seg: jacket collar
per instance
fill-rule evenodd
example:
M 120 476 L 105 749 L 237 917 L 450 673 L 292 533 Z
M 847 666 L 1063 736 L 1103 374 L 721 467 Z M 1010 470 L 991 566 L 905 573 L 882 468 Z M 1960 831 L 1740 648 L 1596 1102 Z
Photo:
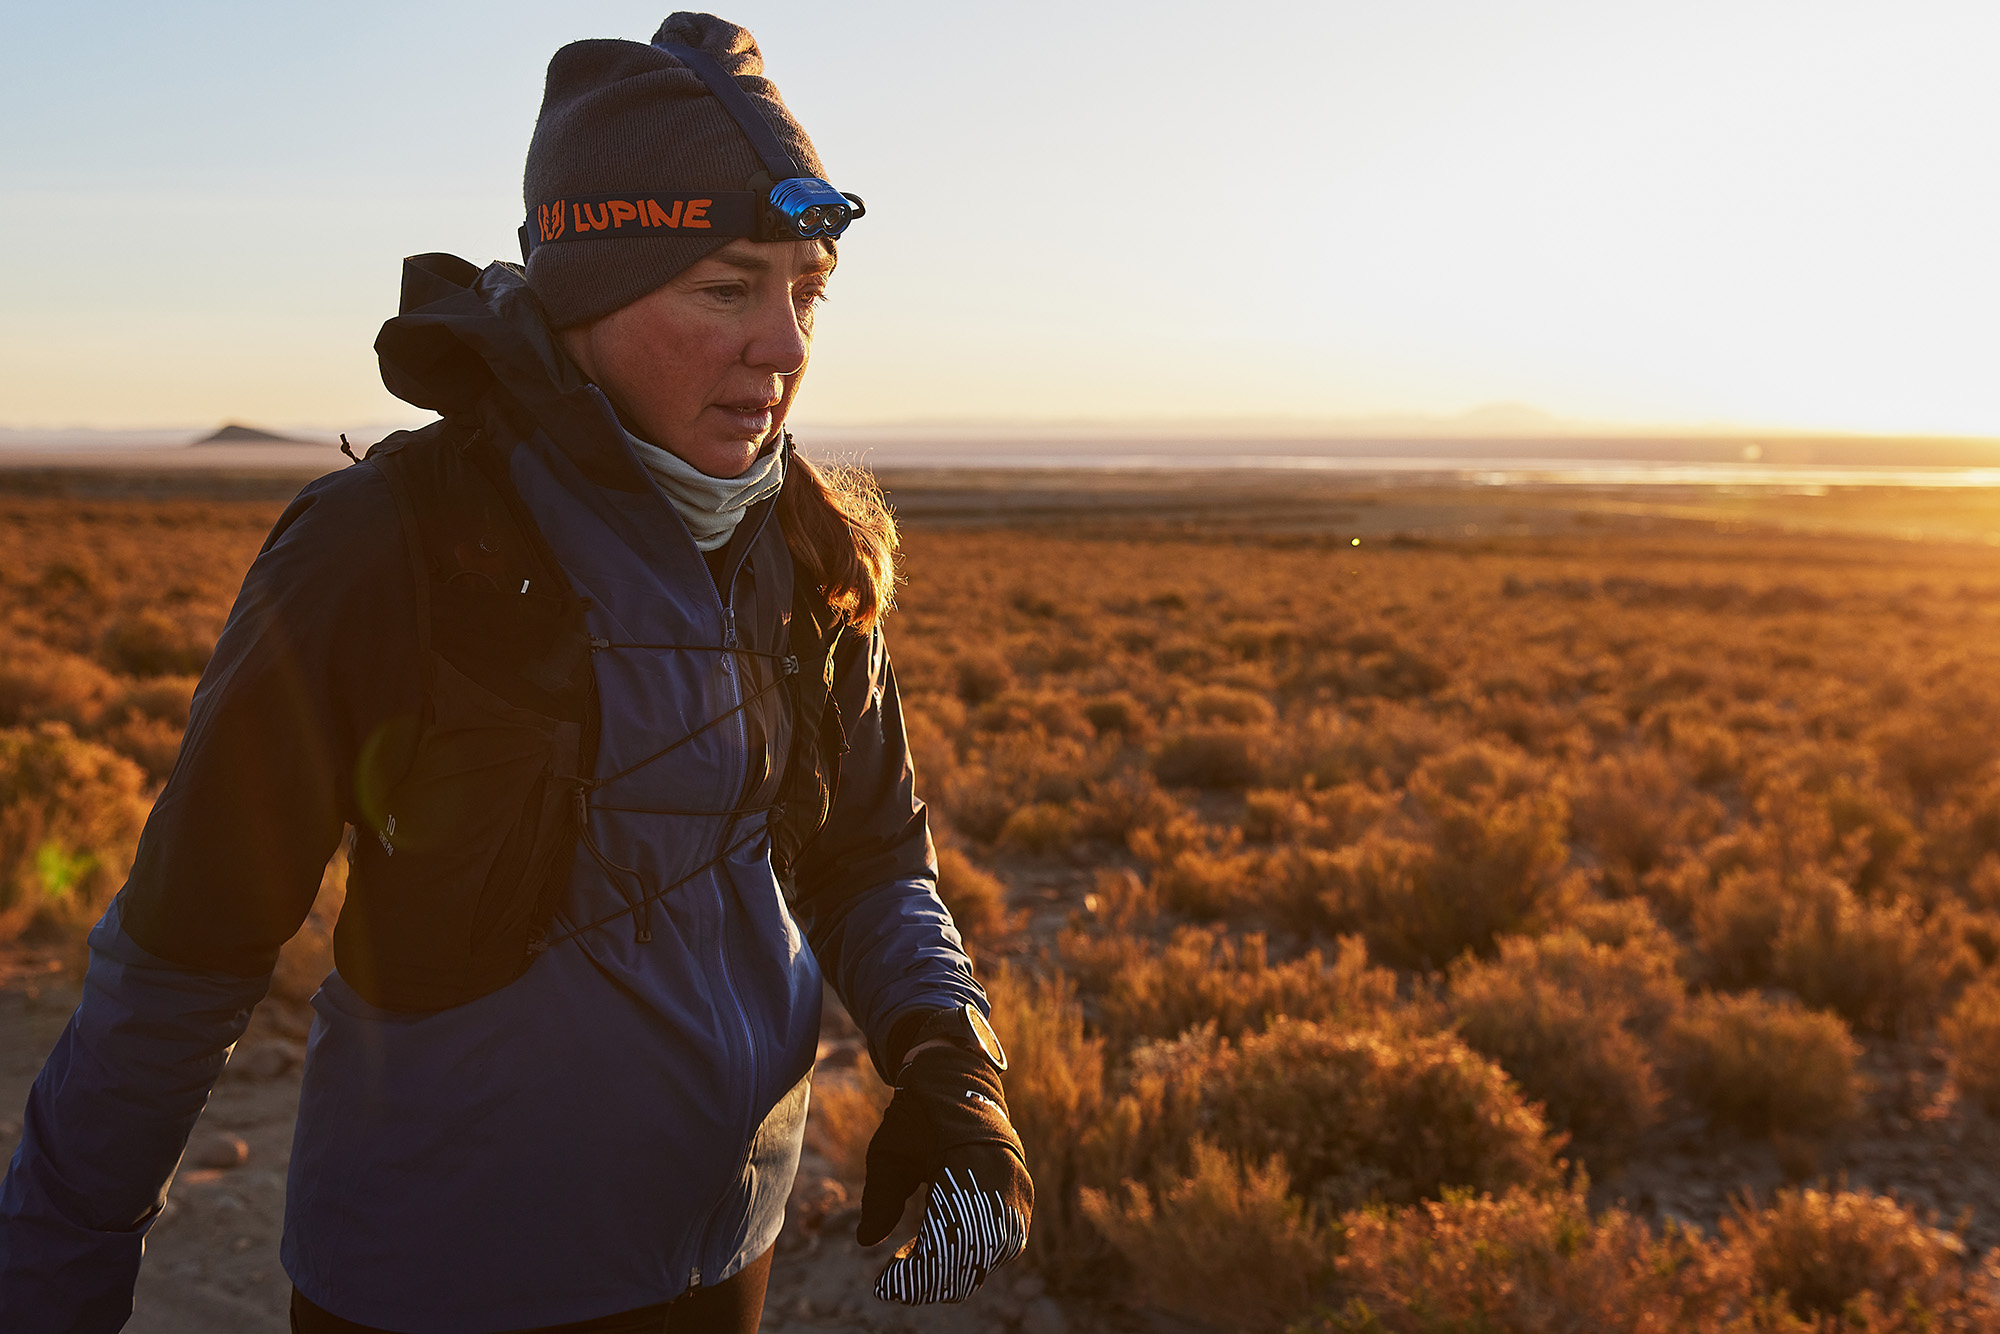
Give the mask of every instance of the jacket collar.
M 478 414 L 491 401 L 503 411 L 515 405 L 534 420 L 592 482 L 617 491 L 649 491 L 652 485 L 624 440 L 624 432 L 608 401 L 563 352 L 542 307 L 517 266 L 496 262 L 482 270 L 452 255 L 429 254 L 405 259 L 399 314 L 384 324 L 375 343 L 385 387 L 408 403 L 447 415 Z

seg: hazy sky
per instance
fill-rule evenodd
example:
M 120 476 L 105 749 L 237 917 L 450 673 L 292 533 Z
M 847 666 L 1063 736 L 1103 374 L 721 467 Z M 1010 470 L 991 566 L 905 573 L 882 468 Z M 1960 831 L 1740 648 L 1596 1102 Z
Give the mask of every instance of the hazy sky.
M 840 187 L 866 196 L 871 214 L 848 234 L 798 418 L 832 423 L 1449 413 L 1508 399 L 1578 418 L 2000 435 L 2000 3 L 1560 0 L 1379 0 L 1364 4 L 847 3 L 731 0 Z M 395 301 L 399 257 L 424 250 L 515 259 L 522 161 L 550 52 L 576 37 L 648 37 L 666 10 L 623 0 L 148 4 L 0 1 L 0 425 L 373 424 L 415 416 L 381 390 L 369 344 Z

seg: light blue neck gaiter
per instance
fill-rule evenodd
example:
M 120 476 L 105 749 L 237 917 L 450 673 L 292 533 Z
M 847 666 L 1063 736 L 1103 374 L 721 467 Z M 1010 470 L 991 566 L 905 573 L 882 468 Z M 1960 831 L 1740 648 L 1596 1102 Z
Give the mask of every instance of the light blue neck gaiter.
M 637 457 L 681 516 L 700 551 L 709 552 L 724 546 L 749 508 L 778 491 L 784 480 L 784 450 L 780 442 L 767 446 L 740 477 L 718 478 L 705 474 L 671 452 L 642 440 L 626 431 L 626 439 Z

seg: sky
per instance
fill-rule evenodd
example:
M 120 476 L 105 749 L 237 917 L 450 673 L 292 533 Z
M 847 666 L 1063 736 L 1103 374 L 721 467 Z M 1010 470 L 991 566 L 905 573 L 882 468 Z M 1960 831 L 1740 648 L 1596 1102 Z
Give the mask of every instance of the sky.
M 1452 415 L 1503 402 L 1597 423 L 2000 436 L 2000 6 L 1991 2 L 1779 0 L 1393 0 L 1274 4 L 731 2 L 839 187 L 865 196 L 870 213 L 849 231 L 795 420 L 803 424 L 1249 421 L 1292 424 L 1387 414 Z M 156 4 L 0 1 L 0 427 L 214 425 L 339 429 L 422 419 L 381 389 L 370 344 L 395 305 L 400 257 L 440 249 L 482 262 L 517 258 L 521 170 L 549 54 L 579 37 L 647 38 L 666 11 L 626 0 L 346 0 L 339 6 L 212 0 Z

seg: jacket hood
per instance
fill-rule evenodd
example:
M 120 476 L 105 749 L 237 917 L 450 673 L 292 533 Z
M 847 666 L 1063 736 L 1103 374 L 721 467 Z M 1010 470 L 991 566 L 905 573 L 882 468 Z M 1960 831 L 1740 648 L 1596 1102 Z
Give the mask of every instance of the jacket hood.
M 564 353 L 540 303 L 517 266 L 495 261 L 482 270 L 456 255 L 433 253 L 404 259 L 398 314 L 384 324 L 374 344 L 384 385 L 401 400 L 446 416 L 472 416 L 488 422 L 495 413 L 512 421 L 519 434 L 539 425 L 593 482 L 619 491 L 646 491 L 650 484 L 623 439 L 622 429 L 608 401 Z

